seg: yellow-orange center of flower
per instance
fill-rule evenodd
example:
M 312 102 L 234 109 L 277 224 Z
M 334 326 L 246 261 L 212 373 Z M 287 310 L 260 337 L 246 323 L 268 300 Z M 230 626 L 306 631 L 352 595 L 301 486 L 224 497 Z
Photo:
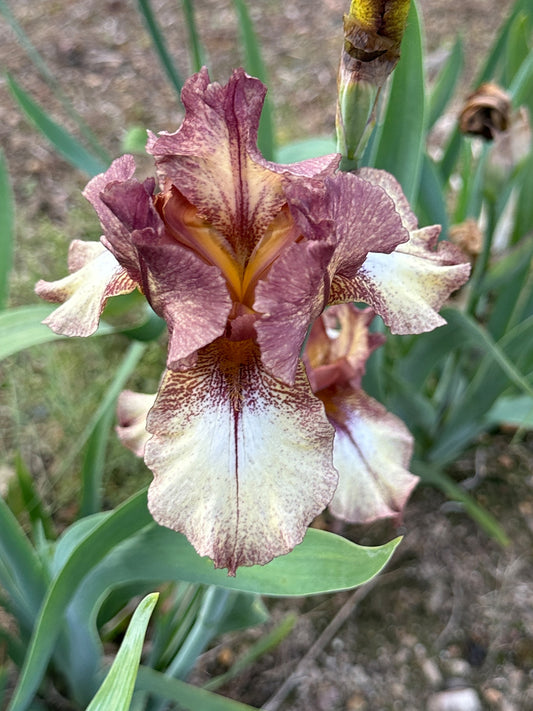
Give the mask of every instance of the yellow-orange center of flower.
M 282 251 L 299 238 L 300 235 L 286 204 L 274 218 L 261 237 L 242 260 L 237 259 L 235 252 L 225 237 L 212 225 L 201 217 L 195 207 L 189 202 L 172 186 L 171 190 L 159 194 L 155 197 L 154 202 L 170 234 L 181 244 L 191 249 L 207 263 L 218 267 L 225 278 L 233 301 L 253 309 L 256 284 L 263 278 Z

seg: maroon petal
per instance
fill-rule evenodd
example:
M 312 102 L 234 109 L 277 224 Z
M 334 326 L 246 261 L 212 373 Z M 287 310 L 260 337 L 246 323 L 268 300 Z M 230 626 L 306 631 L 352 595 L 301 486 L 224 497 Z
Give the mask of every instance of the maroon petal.
M 173 134 L 149 135 L 147 150 L 155 156 L 162 188 L 167 189 L 170 181 L 199 210 L 200 214 L 222 233 L 230 243 L 240 263 L 244 264 L 264 232 L 286 202 L 283 192 L 283 175 L 293 174 L 302 177 L 333 172 L 338 162 L 337 155 L 286 166 L 277 165 L 264 160 L 257 149 L 257 130 L 266 89 L 260 81 L 246 75 L 242 69 L 236 70 L 226 86 L 210 83 L 208 71 L 204 69 L 187 81 L 181 94 L 186 111 L 185 118 L 179 130 Z
M 290 385 L 294 380 L 302 347 L 310 324 L 322 311 L 327 301 L 327 286 L 324 279 L 334 246 L 328 243 L 304 241 L 292 244 L 278 259 L 273 265 L 266 279 L 258 283 L 254 308 L 261 316 L 255 324 L 258 342 L 261 350 L 263 364 L 271 373 Z
M 133 232 L 133 241 L 138 252 L 142 271 L 141 281 L 143 290 L 152 307 L 167 323 L 169 331 L 168 368 L 187 368 L 189 356 L 224 333 L 232 304 L 225 280 L 218 268 L 205 263 L 193 252 L 171 239 L 158 237 L 153 229 L 148 228 Z

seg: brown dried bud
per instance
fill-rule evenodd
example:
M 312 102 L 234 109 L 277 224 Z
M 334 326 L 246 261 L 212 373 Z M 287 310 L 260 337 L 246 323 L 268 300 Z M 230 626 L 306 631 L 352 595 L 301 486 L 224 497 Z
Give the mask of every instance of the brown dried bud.
M 471 218 L 467 218 L 464 222 L 451 226 L 449 230 L 449 237 L 450 241 L 458 246 L 469 258 L 471 262 L 481 253 L 483 242 L 483 234 L 476 221 Z
M 496 134 L 504 131 L 508 128 L 510 120 L 511 102 L 509 95 L 500 87 L 493 83 L 484 83 L 473 93 L 467 99 L 459 117 L 459 126 L 462 133 L 482 136 L 488 140 L 493 140 Z

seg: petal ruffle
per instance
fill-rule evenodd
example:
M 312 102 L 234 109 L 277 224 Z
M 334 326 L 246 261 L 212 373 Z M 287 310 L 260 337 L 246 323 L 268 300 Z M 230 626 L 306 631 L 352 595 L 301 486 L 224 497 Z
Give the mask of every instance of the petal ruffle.
M 407 470 L 413 449 L 413 438 L 403 423 L 380 404 L 361 391 L 338 388 L 321 391 L 320 396 L 325 403 L 327 415 L 336 429 L 333 460 L 339 474 L 339 484 L 329 507 L 334 516 L 352 523 L 367 523 L 380 518 L 394 517 L 399 518 L 412 491 L 419 480 Z
M 128 238 L 130 232 L 120 220 L 102 199 L 102 195 L 109 185 L 117 182 L 130 181 L 135 171 L 135 163 L 132 155 L 125 155 L 113 161 L 111 165 L 107 171 L 91 179 L 82 193 L 92 205 L 97 213 L 104 231 L 103 243 L 115 256 L 123 267 L 127 269 L 132 279 L 139 281 L 139 272 L 137 256 Z M 152 190 L 154 184 L 151 180 Z
M 210 556 L 218 567 L 226 567 L 232 576 L 239 565 L 265 564 L 276 556 L 287 553 L 302 540 L 307 525 L 327 505 L 336 487 L 337 475 L 332 465 L 333 428 L 327 422 L 321 402 L 312 395 L 301 365 L 294 386 L 289 388 L 266 373 L 262 367 L 258 348 L 250 341 L 233 342 L 221 338 L 199 352 L 196 367 L 184 372 L 166 371 L 146 427 L 153 435 L 146 445 L 145 461 L 155 475 L 148 496 L 150 512 L 160 524 L 185 533 L 200 555 Z
M 352 298 L 368 304 L 376 311 L 395 334 L 421 333 L 432 330 L 446 322 L 437 312 L 452 293 L 466 282 L 470 273 L 470 265 L 458 248 L 447 242 L 437 243 L 440 226 L 431 226 L 411 232 L 409 242 L 398 246 L 392 254 L 370 253 L 353 281 Z
M 241 69 L 235 70 L 227 85 L 223 86 L 210 82 L 208 73 L 205 68 L 186 82 L 182 92 L 182 100 L 186 110 L 185 118 L 179 130 L 173 134 L 149 135 L 147 151 L 155 156 L 162 189 L 167 189 L 170 181 L 197 208 L 201 216 L 221 232 L 231 245 L 242 266 L 285 202 L 282 186 L 284 173 L 303 177 L 334 172 L 338 162 L 337 155 L 291 165 L 278 165 L 264 161 L 257 148 L 257 131 L 266 89 L 260 81 L 249 76 Z
M 393 200 L 384 187 L 352 173 L 339 173 L 333 178 L 326 179 L 328 209 L 334 225 L 337 246 L 329 268 L 331 283 L 331 293 L 329 303 L 337 303 L 355 300 L 353 293 L 353 281 L 369 253 L 390 253 L 399 245 L 408 241 L 409 233 L 405 226 Z
M 144 454 L 145 446 L 151 435 L 146 431 L 146 422 L 149 411 L 153 405 L 157 394 L 146 394 L 134 392 L 128 390 L 120 393 L 117 405 L 117 422 L 116 432 L 123 445 L 134 452 L 137 456 L 142 457 Z
M 73 272 L 60 280 L 53 282 L 39 281 L 35 287 L 36 293 L 45 300 L 64 303 L 42 322 L 48 325 L 55 333 L 71 336 L 88 336 L 96 331 L 101 314 L 109 297 L 129 293 L 135 289 L 138 285 L 110 252 L 100 242 L 85 242 L 75 239 L 69 247 L 69 269 Z

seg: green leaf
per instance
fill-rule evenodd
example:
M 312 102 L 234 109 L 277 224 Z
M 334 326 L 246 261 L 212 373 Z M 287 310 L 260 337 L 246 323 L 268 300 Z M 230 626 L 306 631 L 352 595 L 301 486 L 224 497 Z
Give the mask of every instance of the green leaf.
M 51 118 L 22 88 L 8 73 L 7 78 L 8 86 L 14 98 L 26 115 L 35 126 L 50 142 L 56 151 L 62 155 L 71 165 L 92 177 L 106 170 L 108 166 L 98 157 L 87 151 L 80 142 Z
M 41 498 L 35 486 L 33 479 L 20 454 L 18 452 L 15 458 L 15 466 L 18 484 L 24 504 L 25 509 L 29 516 L 33 529 L 35 538 L 36 527 L 41 525 L 45 535 L 49 540 L 53 540 L 56 536 L 52 519 L 46 512 Z
M 526 395 L 500 397 L 486 415 L 487 423 L 500 425 L 502 424 L 514 426 L 529 430 L 533 429 L 533 397 Z
M 68 115 L 77 125 L 81 133 L 92 148 L 102 159 L 105 164 L 109 164 L 112 160 L 88 126 L 80 115 L 74 108 L 71 102 L 65 94 L 56 78 L 49 69 L 44 60 L 21 27 L 14 16 L 6 2 L 4 0 L 0 0 L 0 13 L 4 15 L 15 35 L 19 44 L 24 50 L 39 73 L 62 105 Z
M 387 170 L 398 179 L 409 202 L 415 204 L 419 186 L 425 137 L 425 82 L 423 66 L 422 33 L 421 23 L 415 2 L 411 3 L 407 26 L 401 48 L 401 58 L 392 76 L 392 83 L 383 124 L 380 130 L 377 152 L 373 162 L 374 167 Z
M 8 167 L 3 153 L 0 149 L 0 310 L 5 309 L 8 300 L 9 290 L 9 278 L 12 266 L 14 238 L 14 202 L 9 177 Z
M 47 579 L 40 560 L 28 540 L 18 522 L 3 499 L 0 496 L 0 561 L 2 565 L 0 569 L 0 583 L 7 589 L 12 587 L 14 595 L 12 602 L 19 613 L 19 622 L 27 630 L 31 629 L 40 607 L 46 591 Z
M 293 142 L 277 148 L 275 152 L 275 161 L 284 164 L 288 164 L 325 155 L 334 154 L 337 152 L 336 147 L 336 142 L 334 137 L 317 137 Z
M 464 65 L 463 46 L 461 37 L 458 37 L 445 63 L 435 81 L 429 97 L 428 106 L 428 120 L 427 129 L 429 130 L 441 116 L 452 97 L 463 70 Z
M 56 334 L 47 326 L 41 323 L 57 307 L 38 304 L 10 309 L 0 314 L 0 360 L 32 346 L 66 338 L 66 336 Z M 101 323 L 95 335 L 102 335 L 113 333 L 117 330 L 106 323 Z
M 296 596 L 317 594 L 354 588 L 367 582 L 380 572 L 389 560 L 400 541 L 396 539 L 382 546 L 369 548 L 357 545 L 343 538 L 327 532 L 309 528 L 302 543 L 288 554 L 277 558 L 265 566 L 240 567 L 235 577 L 229 577 L 224 570 L 214 568 L 210 560 L 199 556 L 183 535 L 154 524 L 140 532 L 111 553 L 85 582 L 80 594 L 85 600 L 84 604 L 91 609 L 105 587 L 122 585 L 135 580 L 157 582 L 174 580 L 215 585 L 229 589 L 273 596 Z
M 203 66 L 207 64 L 205 56 L 205 52 L 200 40 L 194 15 L 194 6 L 192 0 L 182 0 L 183 9 L 184 9 L 185 20 L 187 27 L 192 67 L 194 72 L 198 72 Z
M 444 198 L 444 188 L 439 171 L 430 157 L 424 154 L 422 161 L 422 168 L 420 185 L 420 189 L 418 197 L 419 202 L 416 212 L 421 226 L 439 224 L 442 226 L 441 240 L 447 237 L 449 226 L 447 210 Z
M 50 586 L 40 612 L 19 680 L 8 711 L 26 711 L 42 679 L 55 644 L 61 630 L 65 612 L 69 602 L 87 574 L 103 559 L 110 550 L 126 539 L 133 537 L 136 532 L 152 520 L 146 505 L 146 492 L 143 491 L 130 499 L 108 516 L 100 518 L 97 525 L 78 543 Z
M 161 64 L 166 74 L 168 79 L 179 97 L 183 85 L 183 81 L 177 70 L 167 47 L 165 38 L 159 26 L 149 0 L 138 0 L 139 9 Z
M 64 457 L 57 475 L 59 477 L 67 473 L 79 452 L 89 439 L 99 424 L 104 418 L 109 416 L 109 409 L 113 407 L 120 392 L 124 387 L 127 380 L 135 368 L 147 347 L 145 343 L 138 341 L 133 341 L 128 348 L 120 366 L 99 405 L 80 434 L 73 443 Z M 98 490 L 101 470 L 87 463 L 87 468 L 84 474 L 84 486 L 89 487 L 84 497 L 84 505 L 88 510 L 94 507 L 98 510 L 100 497 Z M 103 443 L 92 441 L 93 453 L 95 444 L 99 447 L 103 446 Z
M 152 593 L 143 599 L 135 611 L 123 641 L 111 668 L 95 697 L 89 705 L 86 711 L 128 711 L 133 693 L 143 645 L 144 638 L 150 617 L 159 597 L 159 593 Z
M 493 44 L 485 62 L 476 79 L 472 85 L 476 87 L 483 83 L 494 79 L 497 66 L 505 56 L 505 52 L 510 32 L 517 17 L 521 12 L 527 13 L 531 18 L 532 12 L 531 0 L 517 0 L 511 12 L 501 27 L 497 39 Z
M 170 701 L 177 703 L 180 710 L 193 711 L 258 711 L 255 708 L 228 698 L 214 694 L 204 689 L 196 687 L 179 680 L 169 677 L 162 673 L 141 665 L 137 679 L 136 690 L 145 691 Z
M 244 48 L 245 58 L 244 67 L 249 74 L 258 78 L 268 86 L 268 79 L 266 69 L 261 55 L 260 44 L 255 33 L 245 0 L 233 0 L 238 18 L 241 35 L 241 40 Z M 267 160 L 273 160 L 275 149 L 274 126 L 273 115 L 268 95 L 265 100 L 258 131 L 258 145 L 261 152 Z
M 527 57 L 530 51 L 529 46 L 531 38 L 530 25 L 530 21 L 525 13 L 520 12 L 514 19 L 509 29 L 509 36 L 506 44 L 505 61 L 503 72 L 503 86 L 507 87 L 511 86 L 513 80 L 520 67 Z

